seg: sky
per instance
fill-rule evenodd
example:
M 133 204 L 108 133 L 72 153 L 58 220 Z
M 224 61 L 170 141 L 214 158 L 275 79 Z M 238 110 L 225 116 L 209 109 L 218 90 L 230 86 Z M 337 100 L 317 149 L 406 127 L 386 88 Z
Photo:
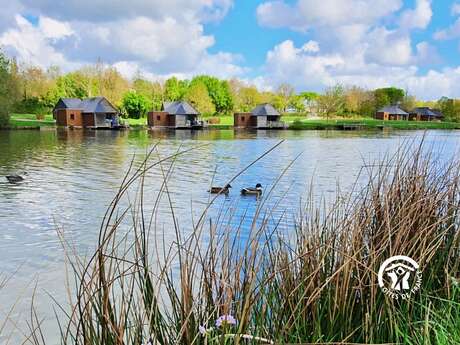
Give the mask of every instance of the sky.
M 346 86 L 353 85 L 369 88 L 392 86 L 403 88 L 420 99 L 434 100 L 443 96 L 460 98 L 460 0 L 264 0 L 0 0 L 0 48 L 23 63 L 37 65 L 45 68 L 57 64 L 65 73 L 100 60 L 118 69 L 125 77 L 131 78 L 140 74 L 147 79 L 164 79 L 174 75 L 180 78 L 189 78 L 199 74 L 210 74 L 222 78 L 237 78 L 265 90 L 273 90 L 283 83 L 290 83 L 298 91 L 321 91 L 338 83 Z

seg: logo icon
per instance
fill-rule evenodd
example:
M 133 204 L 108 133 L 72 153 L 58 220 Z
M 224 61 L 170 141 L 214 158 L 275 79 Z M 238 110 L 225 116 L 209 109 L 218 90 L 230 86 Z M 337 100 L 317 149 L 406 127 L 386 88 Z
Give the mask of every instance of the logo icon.
M 422 278 L 422 274 L 418 263 L 408 256 L 399 255 L 391 257 L 384 261 L 379 270 L 378 275 L 378 283 L 384 293 L 389 296 L 395 299 L 408 299 L 412 293 L 413 294 L 420 289 Z

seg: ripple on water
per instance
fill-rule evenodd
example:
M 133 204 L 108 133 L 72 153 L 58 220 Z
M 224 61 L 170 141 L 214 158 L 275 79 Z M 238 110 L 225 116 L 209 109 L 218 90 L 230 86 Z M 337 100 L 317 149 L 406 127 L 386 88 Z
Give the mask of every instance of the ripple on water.
M 197 146 L 195 150 L 177 157 L 167 184 L 169 194 L 182 231 L 192 231 L 192 217 L 196 221 L 211 197 L 207 192 L 212 180 L 215 185 L 223 184 L 282 138 L 287 140 L 271 154 L 261 160 L 232 183 L 233 189 L 228 197 L 220 196 L 209 211 L 211 217 L 221 217 L 220 222 L 230 222 L 230 230 L 242 226 L 243 230 L 250 228 L 254 212 L 263 200 L 239 196 L 239 189 L 261 183 L 265 189 L 264 197 L 283 171 L 299 153 L 303 153 L 278 183 L 270 200 L 265 202 L 267 208 L 277 207 L 266 214 L 272 227 L 281 219 L 278 230 L 288 232 L 292 227 L 301 198 L 306 199 L 306 187 L 312 182 L 316 196 L 334 197 L 337 181 L 346 189 L 356 178 L 361 169 L 363 160 L 373 160 L 388 150 L 394 150 L 403 141 L 423 134 L 423 132 L 369 133 L 263 131 L 250 133 L 229 131 L 217 132 L 196 132 L 148 133 L 140 131 L 121 132 L 49 131 L 0 131 L 0 175 L 28 171 L 26 182 L 15 185 L 0 180 L 0 268 L 5 273 L 15 272 L 21 266 L 11 283 L 12 288 L 4 291 L 12 294 L 28 284 L 33 277 L 40 276 L 40 287 L 51 292 L 56 299 L 63 300 L 65 296 L 62 283 L 64 275 L 63 254 L 56 228 L 63 230 L 66 237 L 82 255 L 90 254 L 96 244 L 100 222 L 135 154 L 134 166 L 138 166 L 158 138 L 162 139 L 158 149 L 162 157 Z M 156 167 L 147 174 L 145 189 L 145 208 L 148 215 L 162 188 L 163 174 L 168 172 L 171 163 L 165 162 L 162 166 L 164 171 Z M 173 239 L 173 223 L 168 197 L 162 195 L 155 223 L 159 233 L 164 232 Z M 447 148 L 451 154 L 458 148 L 459 132 L 429 132 L 427 142 Z M 40 313 L 48 317 L 54 317 L 48 303 L 44 303 Z M 12 295 L 0 297 L 0 303 L 14 299 Z M 136 188 L 131 188 L 129 197 L 134 200 Z M 241 241 L 248 237 L 248 231 L 242 231 Z M 123 231 L 129 230 L 125 223 Z

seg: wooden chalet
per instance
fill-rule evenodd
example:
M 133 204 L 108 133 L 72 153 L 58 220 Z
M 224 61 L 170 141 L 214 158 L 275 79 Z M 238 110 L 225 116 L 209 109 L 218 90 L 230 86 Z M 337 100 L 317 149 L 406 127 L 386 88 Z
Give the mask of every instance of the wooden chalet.
M 443 117 L 443 115 L 439 110 L 428 108 L 430 107 L 418 107 L 414 109 L 409 113 L 409 119 L 413 121 L 442 121 Z
M 234 128 L 244 128 L 267 129 L 285 129 L 285 124 L 281 120 L 281 114 L 270 104 L 267 103 L 259 105 L 255 108 L 249 113 L 234 113 Z
M 186 101 L 177 101 L 173 102 L 163 102 L 162 111 L 153 111 L 148 113 L 148 126 L 152 128 L 162 128 L 185 129 L 199 129 L 203 127 L 203 122 L 198 120 L 199 112 L 195 109 Z
M 390 106 L 386 106 L 378 110 L 375 115 L 375 118 L 381 120 L 408 120 L 410 114 L 406 112 L 396 105 L 392 105 Z
M 81 100 L 77 98 L 60 98 L 53 110 L 53 117 L 55 118 L 57 126 L 76 128 L 90 128 L 95 129 L 102 128 L 107 129 L 120 127 L 119 122 L 119 112 L 105 97 L 93 97 Z

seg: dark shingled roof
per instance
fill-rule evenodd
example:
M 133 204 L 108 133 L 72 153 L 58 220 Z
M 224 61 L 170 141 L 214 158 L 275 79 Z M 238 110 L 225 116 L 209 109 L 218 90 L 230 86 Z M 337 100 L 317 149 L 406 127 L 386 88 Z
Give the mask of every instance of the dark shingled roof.
M 54 109 L 69 109 L 80 110 L 84 113 L 118 113 L 118 110 L 104 97 L 92 97 L 81 100 L 77 98 L 61 98 L 57 103 Z
M 440 117 L 440 112 L 439 114 L 428 107 L 417 107 L 412 110 L 411 113 L 418 114 L 425 116 L 438 117 Z
M 437 115 L 437 116 L 442 118 L 443 117 L 444 117 L 443 113 L 438 109 L 431 109 L 431 111 Z
M 386 106 L 377 111 L 379 112 L 383 112 L 391 114 L 402 115 L 408 115 L 408 113 L 403 110 L 396 105 L 392 105 L 390 106 Z
M 267 103 L 259 105 L 251 111 L 252 115 L 257 116 L 280 116 L 280 113 L 270 104 Z
M 164 102 L 163 105 L 163 110 L 171 115 L 199 115 L 199 112 L 192 107 L 188 102 L 184 101 L 177 101 L 173 102 Z
M 117 110 L 110 103 L 106 98 L 102 97 L 94 97 L 90 98 L 87 98 L 81 101 L 82 105 L 83 112 L 92 113 L 117 113 Z
M 62 101 L 62 102 L 65 107 L 65 108 L 72 109 L 80 109 L 81 101 L 80 99 L 76 98 L 61 98 L 60 101 Z

